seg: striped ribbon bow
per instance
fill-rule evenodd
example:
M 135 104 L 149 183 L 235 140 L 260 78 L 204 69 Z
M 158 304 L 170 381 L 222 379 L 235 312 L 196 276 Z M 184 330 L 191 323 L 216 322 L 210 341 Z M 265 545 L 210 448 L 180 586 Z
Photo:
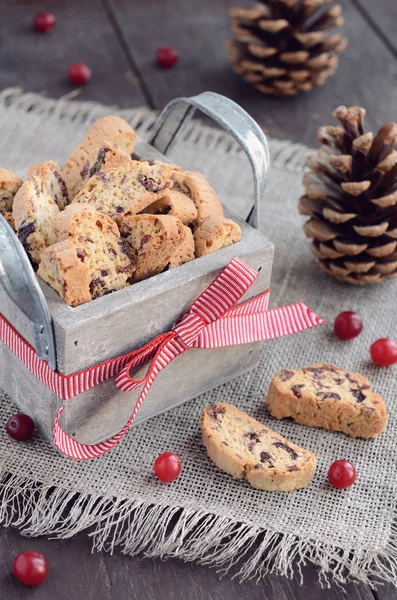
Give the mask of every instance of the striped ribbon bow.
M 56 447 L 63 453 L 80 461 L 98 457 L 109 451 L 126 435 L 132 424 L 138 411 L 158 374 L 164 368 L 176 357 L 191 348 L 209 349 L 267 340 L 299 332 L 325 322 L 301 302 L 268 311 L 268 303 L 270 290 L 244 303 L 235 306 L 259 275 L 238 258 L 233 258 L 226 268 L 192 305 L 189 310 L 176 324 L 171 331 L 160 335 L 143 347 L 128 355 L 128 360 L 116 377 L 116 385 L 120 390 L 128 392 L 143 386 L 130 419 L 120 432 L 107 441 L 92 445 L 82 444 L 67 435 L 60 425 L 59 418 L 64 406 L 58 411 L 54 428 L 54 439 Z M 142 379 L 134 379 L 130 371 L 140 366 L 150 360 L 146 374 Z

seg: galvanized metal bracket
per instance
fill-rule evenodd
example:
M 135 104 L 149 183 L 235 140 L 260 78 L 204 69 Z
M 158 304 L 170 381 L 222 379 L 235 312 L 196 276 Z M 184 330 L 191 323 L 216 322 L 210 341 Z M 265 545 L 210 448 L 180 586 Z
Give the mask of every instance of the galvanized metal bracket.
M 12 229 L 0 213 L 0 283 L 10 298 L 15 304 L 26 316 L 30 321 L 34 338 L 34 345 L 38 357 L 47 361 L 52 370 L 56 370 L 56 353 L 52 321 L 44 295 L 38 283 L 36 276 L 25 251 Z
M 266 137 L 258 125 L 244 109 L 228 98 L 213 92 L 204 92 L 196 96 L 188 98 L 177 98 L 168 103 L 159 116 L 153 127 L 149 143 L 165 156 L 188 125 L 197 109 L 210 117 L 229 133 L 240 145 L 248 157 L 252 168 L 254 181 L 254 206 L 250 221 L 254 228 L 258 226 L 260 209 L 268 179 L 268 173 L 270 165 L 269 149 Z

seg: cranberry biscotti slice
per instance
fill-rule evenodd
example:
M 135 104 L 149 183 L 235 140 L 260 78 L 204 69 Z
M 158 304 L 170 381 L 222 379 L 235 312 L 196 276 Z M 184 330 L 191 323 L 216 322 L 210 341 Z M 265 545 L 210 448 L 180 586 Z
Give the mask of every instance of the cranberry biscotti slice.
M 22 179 L 16 174 L 5 169 L 0 169 L 0 212 L 14 229 L 14 224 L 12 216 L 13 201 L 16 194 L 22 185 L 23 183 Z
M 53 219 L 59 212 L 59 207 L 48 191 L 40 177 L 36 176 L 32 176 L 25 181 L 18 191 L 14 198 L 12 214 L 18 238 L 24 247 L 31 261 L 35 265 L 39 265 L 42 253 L 45 249 L 56 241 L 53 229 Z
M 67 185 L 71 199 L 75 196 L 79 189 L 75 190 L 80 184 L 81 179 L 85 179 L 84 174 L 87 168 L 87 161 L 91 162 L 93 156 L 98 155 L 100 149 L 106 145 L 115 144 L 119 148 L 130 156 L 133 151 L 135 142 L 136 134 L 129 124 L 121 118 L 116 116 L 107 116 L 97 120 L 88 130 L 80 144 L 76 146 L 67 160 L 62 173 Z
M 78 249 L 71 239 L 66 239 L 48 247 L 43 253 L 41 262 L 38 270 L 38 274 L 51 288 L 55 290 L 64 301 L 69 305 L 74 307 L 92 300 L 90 289 L 91 277 L 90 269 L 88 263 L 81 260 L 81 255 Z
M 135 215 L 151 204 L 167 189 L 172 186 L 171 175 L 171 169 L 165 164 L 131 160 L 130 164 L 97 172 L 94 176 L 89 179 L 86 185 L 74 199 L 72 203 L 88 203 L 101 212 L 105 213 L 120 225 L 125 215 Z
M 214 216 L 208 218 L 194 231 L 195 249 L 195 254 L 197 258 L 206 255 L 237 242 L 241 240 L 241 230 L 238 224 L 231 220 L 224 217 Z
M 192 223 L 197 219 L 198 211 L 193 201 L 186 195 L 172 189 L 165 192 L 161 197 L 152 204 L 145 208 L 143 212 L 150 214 L 170 215 L 179 218 L 186 226 Z
M 38 275 L 59 293 L 69 305 L 74 306 L 121 289 L 127 286 L 135 270 L 135 257 L 132 249 L 126 240 L 121 239 L 117 226 L 108 216 L 98 212 L 89 205 L 76 205 L 72 204 L 56 217 L 53 224 L 55 234 L 58 242 L 48 248 L 43 252 Z
M 44 188 L 60 209 L 63 210 L 69 203 L 69 197 L 66 185 L 61 173 L 61 170 L 58 164 L 50 160 L 43 163 L 33 164 L 28 168 L 27 173 L 28 178 L 34 176 L 38 178 L 42 189 Z
M 81 168 L 76 168 L 75 164 L 67 163 L 63 170 L 63 176 L 65 180 L 71 200 L 78 194 L 85 185 L 89 178 L 99 171 L 106 169 L 117 167 L 130 164 L 132 159 L 130 154 L 126 152 L 114 142 L 105 141 L 104 145 L 88 154 L 81 150 L 82 158 L 79 162 L 79 166 L 83 162 Z
M 279 419 L 291 417 L 297 423 L 313 427 L 320 427 L 328 430 L 341 431 L 354 438 L 374 438 L 384 431 L 387 418 L 386 410 L 382 397 L 378 394 L 374 393 L 367 379 L 358 373 L 354 373 L 330 364 L 319 363 L 298 370 L 286 369 L 279 372 L 272 378 L 266 400 L 267 407 L 271 415 Z
M 218 196 L 203 174 L 196 172 L 186 171 L 175 169 L 172 171 L 173 189 L 184 194 L 193 201 L 197 209 L 198 213 L 197 217 L 193 223 L 194 227 L 201 225 L 206 218 L 212 216 L 223 216 L 223 210 L 221 202 Z
M 270 491 L 289 491 L 306 487 L 314 475 L 316 467 L 316 456 L 311 452 L 301 448 L 285 439 L 265 426 L 228 403 L 221 402 L 212 405 L 204 409 L 201 416 L 201 424 L 203 443 L 207 450 L 208 456 L 220 469 L 233 476 L 240 479 L 246 479 L 254 488 Z
M 190 228 L 186 226 L 181 227 L 181 221 L 177 229 L 180 233 L 181 239 L 180 244 L 176 246 L 172 254 L 168 265 L 169 269 L 172 269 L 182 265 L 195 259 L 195 250 L 193 234 Z
M 181 244 L 184 240 L 186 235 L 183 223 L 175 217 L 167 215 L 138 214 L 140 215 L 129 215 L 123 218 L 120 230 L 122 236 L 131 246 L 134 250 L 136 255 L 136 270 L 133 276 L 133 281 L 139 281 L 160 273 L 169 268 L 170 263 Z

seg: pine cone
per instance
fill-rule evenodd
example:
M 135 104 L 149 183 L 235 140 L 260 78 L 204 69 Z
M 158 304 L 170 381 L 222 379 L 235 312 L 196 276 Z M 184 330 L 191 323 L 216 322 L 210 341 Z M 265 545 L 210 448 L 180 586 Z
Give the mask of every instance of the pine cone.
M 263 0 L 252 9 L 236 8 L 231 10 L 232 28 L 236 38 L 229 43 L 229 55 L 235 71 L 264 94 L 293 96 L 303 91 L 311 90 L 315 86 L 323 85 L 326 79 L 335 72 L 338 64 L 337 54 L 345 49 L 348 41 L 337 34 L 327 37 L 327 31 L 342 25 L 341 6 L 330 0 Z
M 397 278 L 397 152 L 395 148 L 397 141 L 397 123 L 385 123 L 374 138 L 371 132 L 365 133 L 363 122 L 366 111 L 362 108 L 341 106 L 332 113 L 343 125 L 338 127 L 328 126 L 318 128 L 318 137 L 322 145 L 315 155 L 308 159 L 309 171 L 305 173 L 303 181 L 306 192 L 299 202 L 299 209 L 302 214 L 311 216 L 304 226 L 306 236 L 313 239 L 312 248 L 323 270 L 337 279 L 354 284 L 376 283 L 385 278 Z

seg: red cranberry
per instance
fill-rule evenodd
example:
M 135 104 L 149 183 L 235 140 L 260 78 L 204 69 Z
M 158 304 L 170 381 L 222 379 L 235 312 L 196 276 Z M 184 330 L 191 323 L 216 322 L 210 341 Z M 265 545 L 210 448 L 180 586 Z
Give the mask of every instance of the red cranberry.
M 33 23 L 34 27 L 36 31 L 44 33 L 49 31 L 55 27 L 56 23 L 56 18 L 54 14 L 50 12 L 46 11 L 41 11 L 35 15 Z
M 30 416 L 20 413 L 22 414 L 16 414 L 9 418 L 6 425 L 6 430 L 9 436 L 14 439 L 18 441 L 22 441 L 26 440 L 32 436 L 34 432 L 34 422 Z
M 358 336 L 361 332 L 363 328 L 363 323 L 361 318 L 356 312 L 346 311 L 339 314 L 336 318 L 334 322 L 334 330 L 336 335 L 342 340 L 349 340 L 354 338 Z
M 333 463 L 330 467 L 328 473 L 328 477 L 330 484 L 334 487 L 343 489 L 349 487 L 355 483 L 356 477 L 356 470 L 353 464 L 346 460 L 338 460 Z
M 49 568 L 47 560 L 41 553 L 32 551 L 26 551 L 21 553 L 14 559 L 13 566 L 13 571 L 15 575 L 20 581 L 26 585 L 34 586 L 43 583 L 48 576 Z
M 171 452 L 165 452 L 157 457 L 154 463 L 154 469 L 155 473 L 160 480 L 165 483 L 171 482 L 175 480 L 180 474 L 182 466 L 180 458 L 175 454 Z
M 177 63 L 179 59 L 179 55 L 178 51 L 174 48 L 170 46 L 165 46 L 158 49 L 156 55 L 156 60 L 158 65 L 164 68 L 168 68 L 173 67 Z
M 73 85 L 83 85 L 87 83 L 91 77 L 92 72 L 89 66 L 84 63 L 74 63 L 69 66 L 68 73 L 68 77 L 70 81 Z
M 397 343 L 392 340 L 388 338 L 381 338 L 376 341 L 371 345 L 370 352 L 372 360 L 376 365 L 381 366 L 389 366 L 397 362 Z

